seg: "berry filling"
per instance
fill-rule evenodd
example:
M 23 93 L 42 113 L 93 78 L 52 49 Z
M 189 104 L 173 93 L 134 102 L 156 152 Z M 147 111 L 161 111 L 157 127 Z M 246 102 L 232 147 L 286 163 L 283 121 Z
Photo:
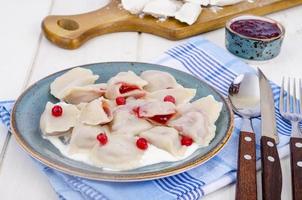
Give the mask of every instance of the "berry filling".
M 102 107 L 107 116 L 110 117 L 111 115 L 111 113 L 110 108 L 108 103 L 104 102 L 103 101 Z
M 139 118 L 141 118 L 140 113 L 139 115 L 140 111 L 140 107 L 136 107 L 132 109 L 133 113 Z
M 276 37 L 280 35 L 281 31 L 277 24 L 266 21 L 264 21 L 256 19 L 245 19 L 243 20 L 239 20 L 232 23 L 230 27 L 232 30 L 242 35 L 259 39 L 268 39 Z
M 130 92 L 134 90 L 138 90 L 141 89 L 137 86 L 135 85 L 125 84 L 127 83 L 122 83 L 122 84 L 119 89 L 119 91 L 122 95 L 123 94 Z
M 165 96 L 163 100 L 165 101 L 163 102 L 170 102 L 174 104 L 176 103 L 176 99 L 172 96 L 170 95 L 166 95 L 168 96 Z
M 123 97 L 117 97 L 116 100 L 115 100 L 117 105 L 125 105 L 126 103 L 126 99 Z
M 191 146 L 193 142 L 193 139 L 187 136 L 181 136 L 181 145 L 187 146 Z
M 166 115 L 156 115 L 152 117 L 148 118 L 151 120 L 160 124 L 165 124 L 171 119 L 174 114 L 168 114 Z
M 146 150 L 148 147 L 148 143 L 146 139 L 144 138 L 140 138 L 136 141 L 136 145 L 139 149 L 144 150 Z
M 52 114 L 54 117 L 58 117 L 62 116 L 63 112 L 63 110 L 61 106 L 57 105 L 55 105 L 52 109 Z
M 104 133 L 99 133 L 101 134 L 97 135 L 97 139 L 101 145 L 105 145 L 108 141 L 107 135 Z

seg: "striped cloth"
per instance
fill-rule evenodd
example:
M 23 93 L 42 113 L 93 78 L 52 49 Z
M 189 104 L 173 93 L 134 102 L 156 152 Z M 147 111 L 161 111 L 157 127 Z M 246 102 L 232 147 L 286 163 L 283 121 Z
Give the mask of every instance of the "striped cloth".
M 236 177 L 238 136 L 241 122 L 239 117 L 235 115 L 235 128 L 231 138 L 222 151 L 210 160 L 202 165 L 196 168 L 180 174 L 160 179 L 150 181 L 127 183 L 123 183 L 94 181 L 72 176 L 54 170 L 37 162 L 39 167 L 47 176 L 55 191 L 57 192 L 59 199 L 74 200 L 86 199 L 101 200 L 123 200 L 127 199 L 134 200 L 161 200 L 159 199 L 168 200 L 176 199 L 183 200 L 194 200 L 199 199 L 203 196 L 234 182 Z M 204 80 L 217 89 L 221 94 L 226 95 L 230 84 L 236 75 L 245 72 L 253 72 L 253 69 L 227 52 L 201 37 L 195 37 L 178 46 L 171 49 L 164 53 L 155 63 L 175 68 L 183 71 L 188 72 L 197 77 Z M 291 127 L 289 123 L 282 120 L 277 107 L 278 103 L 279 87 L 272 83 L 272 87 L 275 99 L 276 115 L 278 132 L 280 137 L 280 142 L 278 146 L 280 157 L 288 156 L 288 144 Z M 9 113 L 13 102 L 3 102 L 0 105 L 0 116 L 4 124 L 9 128 Z M 253 125 L 257 140 L 257 164 L 259 168 L 259 158 L 260 118 L 254 118 Z

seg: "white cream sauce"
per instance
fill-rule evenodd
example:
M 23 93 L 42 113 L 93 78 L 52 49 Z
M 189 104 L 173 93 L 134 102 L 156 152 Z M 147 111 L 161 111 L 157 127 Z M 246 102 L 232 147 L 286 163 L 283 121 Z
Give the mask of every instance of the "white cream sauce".
M 188 157 L 198 149 L 199 147 L 200 146 L 195 143 L 192 144 L 192 145 L 188 147 L 184 155 L 180 157 L 176 157 L 172 155 L 168 152 L 158 148 L 151 144 L 149 144 L 148 148 L 145 152 L 142 158 L 138 167 L 142 167 L 145 166 L 162 162 L 173 162 L 178 161 L 184 159 Z M 62 141 L 56 136 L 45 136 L 44 139 L 46 139 L 52 143 L 62 154 L 62 155 L 71 159 L 85 163 L 90 165 L 95 166 L 90 160 L 89 158 L 89 154 L 85 153 L 83 153 L 69 154 L 69 146 L 62 143 Z M 118 171 L 120 170 L 105 168 L 103 168 L 107 170 Z

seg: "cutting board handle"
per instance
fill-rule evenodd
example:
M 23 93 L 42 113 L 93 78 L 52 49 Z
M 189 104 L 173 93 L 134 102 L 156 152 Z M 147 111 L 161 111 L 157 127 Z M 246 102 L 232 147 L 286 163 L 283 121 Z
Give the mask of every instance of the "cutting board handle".
M 150 16 L 146 16 L 143 18 L 131 14 L 127 11 L 122 9 L 120 6 L 120 1 L 116 0 L 112 0 L 108 5 L 100 9 L 87 13 L 76 15 L 60 15 L 62 16 L 55 15 L 47 16 L 42 22 L 42 29 L 46 38 L 55 44 L 63 48 L 70 49 L 74 49 L 79 47 L 88 40 L 99 35 L 116 32 L 131 31 L 150 33 L 174 40 L 182 38 L 194 34 L 197 30 L 194 31 L 189 28 L 190 32 L 185 31 L 190 27 L 173 19 L 168 20 L 164 22 L 158 22 L 158 20 Z
M 52 42 L 61 47 L 69 49 L 73 49 L 77 48 L 83 44 L 87 40 L 98 35 L 120 31 L 125 31 L 127 26 L 129 31 L 129 23 L 126 22 L 133 16 L 126 12 L 126 11 L 119 8 L 119 1 L 113 0 L 106 6 L 98 10 L 87 13 L 76 15 L 55 15 L 47 16 L 42 22 L 42 29 L 46 37 Z

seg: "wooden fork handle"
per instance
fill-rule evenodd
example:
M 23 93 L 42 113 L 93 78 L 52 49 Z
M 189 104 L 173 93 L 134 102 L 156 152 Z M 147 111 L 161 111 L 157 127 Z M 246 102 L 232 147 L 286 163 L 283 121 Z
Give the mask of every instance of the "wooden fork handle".
M 290 144 L 291 162 L 291 166 L 292 184 L 292 194 L 293 200 L 302 200 L 302 138 L 291 138 L 290 140 Z
M 255 135 L 254 133 L 246 132 L 241 132 L 239 138 L 238 161 L 237 181 L 236 190 L 236 200 L 257 200 L 257 191 L 256 170 L 256 158 L 255 139 Z
M 275 140 L 271 138 L 266 136 L 262 136 L 261 139 L 261 150 L 262 172 L 262 186 L 263 200 L 281 200 L 282 182 L 282 173 L 281 168 L 280 161 L 276 145 Z

